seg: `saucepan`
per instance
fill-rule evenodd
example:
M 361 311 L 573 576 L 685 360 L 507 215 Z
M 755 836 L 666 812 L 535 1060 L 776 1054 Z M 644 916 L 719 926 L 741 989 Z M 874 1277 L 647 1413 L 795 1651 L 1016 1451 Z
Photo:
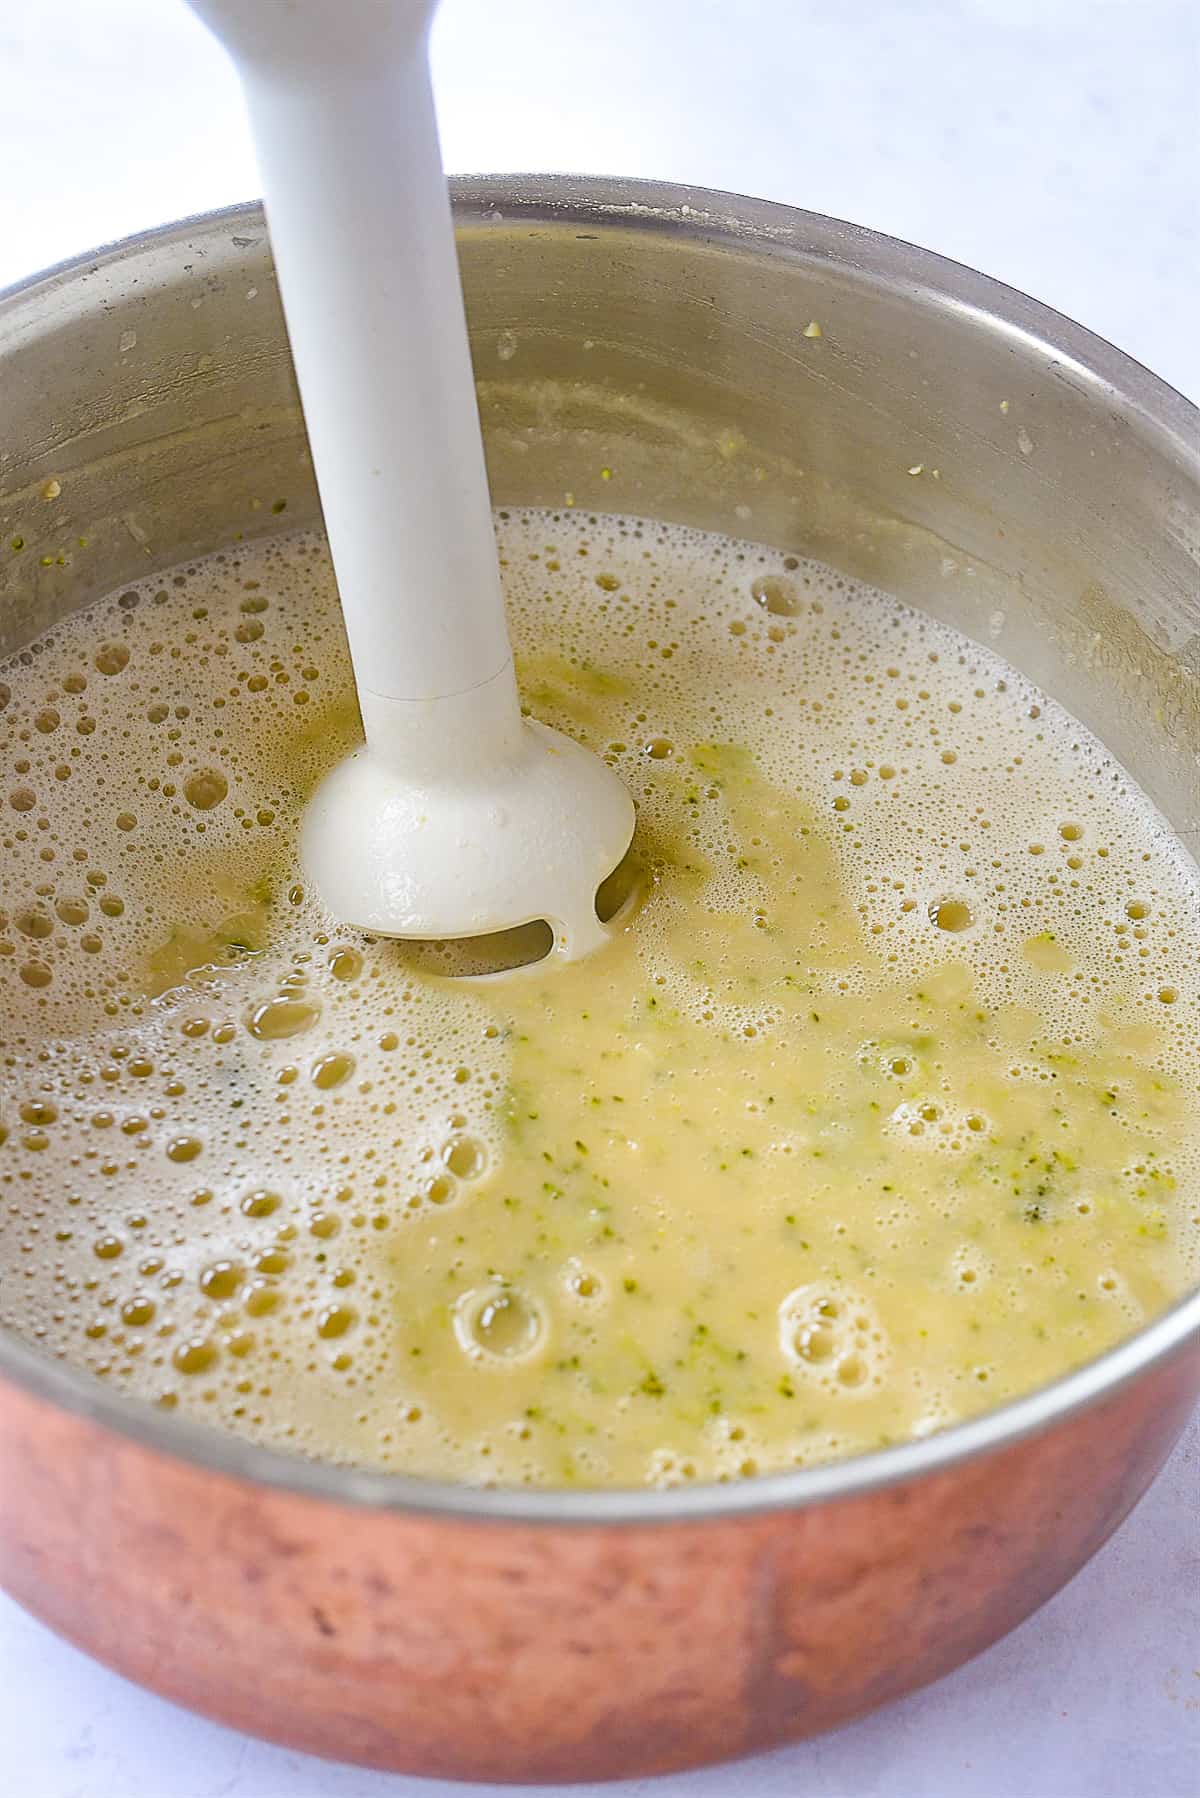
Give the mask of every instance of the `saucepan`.
M 0 1340 L 0 1581 L 31 1611 L 88 1651 L 148 1687 L 237 1727 L 342 1760 L 462 1778 L 555 1780 L 649 1773 L 732 1756 L 827 1728 L 948 1672 L 1031 1613 L 1101 1545 L 1160 1469 L 1200 1389 L 1200 1292 L 1093 1362 L 1029 1396 L 938 1435 L 843 1462 L 724 1486 L 585 1492 L 482 1490 L 306 1462 L 141 1406 L 12 1336 Z M 1200 828 L 1200 432 L 1196 410 L 1148 372 L 1071 322 L 982 276 L 854 226 L 756 201 L 650 184 L 507 176 L 456 181 L 453 197 L 495 502 L 637 513 L 755 538 L 874 581 L 1006 655 L 1095 730 L 1188 842 Z M 247 206 L 158 230 L 48 273 L 0 300 L 0 645 L 12 649 L 124 580 L 318 515 L 262 210 Z

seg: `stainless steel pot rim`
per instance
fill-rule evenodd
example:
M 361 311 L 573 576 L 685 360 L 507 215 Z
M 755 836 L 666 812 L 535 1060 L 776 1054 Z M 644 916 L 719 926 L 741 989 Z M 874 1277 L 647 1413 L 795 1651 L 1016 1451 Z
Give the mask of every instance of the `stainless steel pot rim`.
M 684 1523 L 821 1504 L 916 1479 L 1010 1445 L 1091 1406 L 1170 1357 L 1200 1332 L 1199 1289 L 1111 1350 L 1045 1387 L 937 1434 L 831 1463 L 741 1481 L 659 1489 L 533 1490 L 451 1484 L 303 1459 L 170 1414 L 109 1389 L 96 1377 L 39 1353 L 8 1331 L 0 1330 L 0 1375 L 39 1398 L 153 1450 L 228 1476 L 336 1504 L 486 1523 L 564 1525 Z M 1200 483 L 1200 410 L 1143 366 L 1069 319 L 976 271 L 868 229 L 770 202 L 650 181 L 533 174 L 455 177 L 451 183 L 459 222 L 526 224 L 535 229 L 570 223 L 667 230 L 747 249 L 884 273 L 941 303 L 985 319 L 992 328 L 1030 338 L 1049 362 L 1068 362 L 1089 382 L 1108 389 L 1152 431 L 1172 437 L 1176 454 Z M 167 225 L 70 260 L 0 292 L 0 311 L 113 266 L 157 242 L 265 231 L 260 203 L 248 202 Z

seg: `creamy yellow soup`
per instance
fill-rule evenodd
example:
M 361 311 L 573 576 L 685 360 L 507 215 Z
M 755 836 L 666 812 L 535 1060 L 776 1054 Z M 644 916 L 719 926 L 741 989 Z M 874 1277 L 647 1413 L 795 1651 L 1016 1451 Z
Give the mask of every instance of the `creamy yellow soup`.
M 1195 868 L 1144 797 L 1094 738 L 996 656 L 877 592 L 773 550 L 631 520 L 529 512 L 498 521 L 512 623 L 527 706 L 608 756 L 639 804 L 633 857 L 601 901 L 614 914 L 611 945 L 587 962 L 470 978 L 494 953 L 393 944 L 341 928 L 304 884 L 294 845 L 305 797 L 358 732 L 344 638 L 323 543 L 301 535 L 210 559 L 111 596 L 11 661 L 0 684 L 4 859 L 0 875 L 0 1318 L 47 1350 L 153 1402 L 313 1456 L 473 1481 L 628 1485 L 745 1477 L 920 1436 L 1040 1384 L 1106 1347 L 1186 1289 L 1198 1272 L 1200 896 Z

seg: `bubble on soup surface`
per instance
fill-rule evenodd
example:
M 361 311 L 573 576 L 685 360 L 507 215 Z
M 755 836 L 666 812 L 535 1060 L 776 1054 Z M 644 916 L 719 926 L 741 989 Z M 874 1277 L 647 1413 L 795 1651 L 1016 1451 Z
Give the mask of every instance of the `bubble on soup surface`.
M 202 1153 L 203 1143 L 199 1138 L 192 1136 L 178 1136 L 169 1142 L 166 1149 L 167 1158 L 176 1164 L 183 1164 L 194 1160 Z
M 469 1356 L 502 1362 L 521 1359 L 534 1351 L 544 1334 L 543 1321 L 538 1307 L 516 1287 L 502 1286 L 465 1294 L 456 1307 L 454 1318 L 455 1332 L 460 1345 Z
M 240 1202 L 240 1209 L 244 1215 L 253 1218 L 264 1218 L 273 1214 L 279 1207 L 281 1200 L 278 1194 L 263 1188 L 256 1188 L 246 1193 Z
M 245 1023 L 250 1034 L 258 1040 L 266 1042 L 289 1038 L 309 1029 L 319 1017 L 321 1008 L 318 1001 L 281 996 L 260 1003 L 251 1010 Z
M 353 1074 L 355 1066 L 354 1057 L 348 1054 L 334 1052 L 319 1058 L 313 1065 L 311 1072 L 312 1083 L 320 1090 L 327 1091 L 335 1089 L 345 1083 Z
M 111 676 L 120 673 L 128 664 L 130 653 L 128 646 L 118 640 L 102 644 L 95 653 L 94 665 L 101 673 Z
M 782 575 L 762 574 L 752 579 L 750 591 L 757 604 L 772 615 L 793 616 L 800 612 L 803 604 L 794 581 Z
M 443 1158 L 449 1171 L 460 1179 L 473 1179 L 482 1174 L 486 1165 L 486 1152 L 482 1144 L 475 1139 L 467 1136 L 456 1136 L 448 1141 L 443 1151 Z
M 234 1261 L 222 1259 L 208 1265 L 201 1273 L 199 1283 L 200 1289 L 206 1298 L 215 1301 L 222 1301 L 232 1297 L 239 1290 L 244 1278 L 244 1269 Z
M 172 1353 L 172 1363 L 179 1372 L 189 1376 L 194 1376 L 207 1371 L 217 1362 L 219 1350 L 211 1338 L 194 1336 L 186 1339 L 177 1344 Z
M 960 933 L 970 928 L 975 921 L 969 905 L 963 900 L 956 898 L 947 898 L 934 902 L 930 907 L 930 919 L 938 928 L 949 933 Z
M 192 774 L 184 781 L 184 795 L 192 807 L 201 811 L 208 811 L 219 805 L 228 794 L 228 780 L 222 772 L 212 769 L 203 769 Z
M 357 1320 L 357 1312 L 353 1307 L 345 1304 L 333 1304 L 323 1308 L 317 1318 L 317 1335 L 326 1341 L 343 1337 L 353 1326 Z

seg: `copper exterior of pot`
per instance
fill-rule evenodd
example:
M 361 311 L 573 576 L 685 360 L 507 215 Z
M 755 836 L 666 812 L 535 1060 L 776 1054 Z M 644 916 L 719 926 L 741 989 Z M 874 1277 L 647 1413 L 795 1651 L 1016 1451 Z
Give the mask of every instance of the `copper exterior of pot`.
M 737 1755 L 827 1728 L 938 1677 L 992 1642 L 1058 1589 L 1105 1540 L 1161 1467 L 1200 1384 L 1200 1359 L 1172 1363 L 1058 1426 L 935 1474 L 824 1504 L 669 1523 L 559 1524 L 489 1521 L 348 1506 L 267 1486 L 163 1453 L 8 1387 L 0 1399 L 0 1444 L 8 1474 L 0 1504 L 0 1578 L 12 1595 L 83 1648 L 154 1690 L 237 1727 L 330 1757 L 455 1778 L 534 1780 L 596 1779 L 662 1771 Z
M 830 1467 L 674 1493 L 482 1492 L 304 1463 L 139 1406 L 10 1338 L 0 1338 L 0 1582 L 33 1612 L 90 1652 L 157 1691 L 241 1728 L 340 1759 L 461 1778 L 570 1779 L 649 1773 L 732 1756 L 831 1726 L 950 1670 L 1029 1614 L 1093 1554 L 1155 1476 L 1200 1390 L 1200 1295 L 1193 1296 L 1106 1356 L 1025 1400 L 937 1436 Z M 499 503 L 605 506 L 727 529 L 833 560 L 992 642 L 1098 729 L 1187 840 L 1199 824 L 1200 458 L 1195 411 L 1151 376 L 1066 321 L 968 271 L 854 228 L 754 202 L 656 187 L 508 177 L 458 183 L 460 238 L 494 492 Z M 11 647 L 122 580 L 254 532 L 312 520 L 316 509 L 259 210 L 244 208 L 154 234 L 43 278 L 0 300 L 0 365 L 8 445 L 0 533 L 24 545 L 0 569 L 0 640 Z

